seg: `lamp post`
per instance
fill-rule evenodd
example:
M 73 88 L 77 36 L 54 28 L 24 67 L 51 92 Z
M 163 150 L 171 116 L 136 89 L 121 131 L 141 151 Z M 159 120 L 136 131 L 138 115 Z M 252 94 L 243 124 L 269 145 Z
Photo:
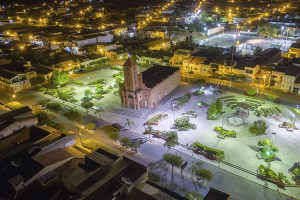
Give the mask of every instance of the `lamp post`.
M 233 36 L 234 42 L 233 42 L 235 45 L 235 39 L 237 35 L 235 33 Z
M 13 106 L 13 98 L 17 97 L 16 96 L 14 93 L 11 97 L 11 100 Z
M 286 39 L 286 43 L 287 43 L 287 39 L 289 34 L 288 30 L 289 32 L 289 29 L 287 29 Z
M 263 76 L 264 80 L 264 87 L 265 85 L 265 75 Z
M 250 30 L 248 30 L 248 37 L 249 39 L 249 34 Z
M 81 144 L 82 147 L 83 145 L 82 144 L 82 140 L 81 136 L 82 136 L 80 129 L 81 128 L 85 128 L 83 126 L 81 127 L 77 127 L 78 129 L 78 133 Z
M 232 49 L 232 53 L 231 66 L 230 80 L 230 85 L 228 86 L 231 86 L 232 76 L 233 60 L 233 47 Z M 235 39 L 236 35 L 233 35 L 234 41 L 235 44 Z
M 134 27 L 133 26 L 134 31 L 134 35 L 135 37 L 135 32 L 136 28 Z
M 282 38 L 282 43 L 283 41 L 283 31 L 284 27 L 282 25 L 281 30 L 282 28 L 282 34 L 281 32 Z

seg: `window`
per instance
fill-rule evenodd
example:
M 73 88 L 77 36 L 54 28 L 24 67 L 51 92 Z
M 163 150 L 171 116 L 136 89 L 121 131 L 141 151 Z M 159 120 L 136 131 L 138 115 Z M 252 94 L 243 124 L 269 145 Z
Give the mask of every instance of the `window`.
M 252 74 L 253 72 L 253 70 L 250 70 L 246 69 L 246 73 Z

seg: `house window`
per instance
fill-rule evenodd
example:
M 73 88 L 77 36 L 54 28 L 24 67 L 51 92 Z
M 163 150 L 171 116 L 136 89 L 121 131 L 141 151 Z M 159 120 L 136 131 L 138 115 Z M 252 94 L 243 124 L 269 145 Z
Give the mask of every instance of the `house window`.
M 250 70 L 246 69 L 246 73 L 252 74 L 253 72 L 253 70 Z

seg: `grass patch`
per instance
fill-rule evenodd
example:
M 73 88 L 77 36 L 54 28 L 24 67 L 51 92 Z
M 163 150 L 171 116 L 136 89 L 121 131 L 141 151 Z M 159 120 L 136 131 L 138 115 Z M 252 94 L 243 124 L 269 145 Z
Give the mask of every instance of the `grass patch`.
M 293 174 L 294 172 L 297 176 L 300 172 L 300 168 L 296 168 L 293 170 Z
M 7 107 L 13 110 L 14 110 L 21 108 L 26 106 L 18 102 L 10 102 L 6 104 Z
M 297 114 L 300 115 L 300 109 L 295 108 L 291 108 L 295 111 L 296 111 Z

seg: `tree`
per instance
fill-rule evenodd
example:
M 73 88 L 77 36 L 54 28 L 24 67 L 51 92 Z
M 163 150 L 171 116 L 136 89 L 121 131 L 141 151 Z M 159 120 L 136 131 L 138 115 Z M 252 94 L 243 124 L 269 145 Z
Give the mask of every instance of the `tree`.
M 275 24 L 267 23 L 261 23 L 263 24 L 259 24 L 258 27 L 259 35 L 262 36 L 267 36 L 269 40 L 269 37 L 275 37 L 277 33 L 276 25 Z
M 90 99 L 92 96 L 92 92 L 91 91 L 87 89 L 86 91 L 85 89 L 85 93 L 84 93 L 86 97 L 86 98 Z
M 88 109 L 92 108 L 94 105 L 92 102 L 83 102 L 82 101 L 81 106 L 86 109 L 86 115 L 88 113 Z
M 202 168 L 197 169 L 195 170 L 195 174 L 196 176 L 201 178 L 203 181 L 204 182 L 206 180 L 210 181 L 213 177 L 213 175 L 209 170 Z
M 74 104 L 74 108 L 75 107 L 75 103 L 79 101 L 76 99 L 72 99 L 71 98 L 70 103 L 73 103 Z
M 137 148 L 140 148 L 140 143 L 134 142 L 135 143 L 131 143 L 130 147 L 131 145 L 131 148 L 134 148 L 137 153 Z
M 253 52 L 253 54 L 256 54 L 262 52 L 262 48 L 258 46 L 256 47 L 255 48 Z
M 122 78 L 119 76 L 117 76 L 116 79 L 116 84 L 119 85 L 121 83 L 123 83 L 123 78 Z
M 207 82 L 203 79 L 197 79 L 197 84 L 201 85 L 205 85 L 206 83 Z
M 208 117 L 211 118 L 215 118 L 218 111 L 217 110 L 215 102 L 213 101 L 209 107 L 207 113 L 208 111 Z
M 181 167 L 183 163 L 183 161 L 184 161 L 182 157 L 174 154 L 168 153 L 169 154 L 164 154 L 163 156 L 163 160 L 169 164 L 171 164 L 172 168 L 172 176 L 173 174 L 173 169 L 174 165 L 176 167 Z
M 95 114 L 99 113 L 99 117 L 101 120 L 101 113 L 105 111 L 104 110 L 102 107 L 100 107 L 93 113 Z
M 40 87 L 38 90 L 42 92 L 46 92 L 48 90 L 44 87 Z
M 53 121 L 48 121 L 50 122 L 46 125 L 49 126 L 58 130 L 62 133 L 66 132 L 67 130 L 66 126 L 60 123 L 57 123 Z
M 222 103 L 220 99 L 218 98 L 216 102 L 216 108 L 218 113 L 220 113 L 222 109 L 223 105 L 222 107 Z
M 223 16 L 222 17 L 221 15 L 220 20 L 222 23 L 226 23 L 227 22 L 227 18 Z
M 205 23 L 210 21 L 211 23 L 213 20 L 212 15 L 207 12 L 208 11 L 204 11 L 202 12 L 200 17 L 202 18 L 200 19 L 202 23 Z
M 55 70 L 55 72 L 54 70 L 50 79 L 50 82 L 54 85 L 56 86 L 68 83 L 69 79 L 69 78 L 67 73 L 63 71 L 59 71 Z
M 93 123 L 89 123 L 84 127 L 89 130 L 92 130 L 97 126 Z
M 256 94 L 256 91 L 252 89 L 250 89 L 246 91 L 248 95 L 253 96 Z
M 82 121 L 82 115 L 79 111 L 72 109 L 69 110 L 64 113 L 64 115 L 65 117 L 70 120 L 74 122 L 77 121 L 79 122 Z
M 104 90 L 103 89 L 103 85 L 101 83 L 97 83 L 99 84 L 96 84 L 95 89 L 96 93 L 102 94 Z
M 117 141 L 120 137 L 120 136 L 119 132 L 111 132 L 107 134 L 109 135 L 108 136 L 111 140 L 115 141 L 116 144 L 116 139 Z
M 126 121 L 125 126 L 129 126 L 130 128 L 131 131 L 131 127 L 132 125 L 135 126 L 135 123 L 129 119 L 127 119 L 127 123 Z
M 58 114 L 58 112 L 62 110 L 62 107 L 60 103 L 48 103 L 46 106 L 46 108 L 52 112 L 54 112 Z
M 123 144 L 121 145 L 126 147 L 130 146 L 131 142 L 132 144 L 131 138 L 127 137 L 122 137 L 124 138 L 121 138 L 120 143 Z
M 46 112 L 41 111 L 39 112 L 38 112 L 34 115 L 37 117 L 38 123 L 37 125 L 40 126 L 47 124 L 50 120 Z
M 150 136 L 154 130 L 152 126 L 150 125 L 149 124 L 146 130 L 146 131 L 149 135 L 149 139 L 150 137 Z

